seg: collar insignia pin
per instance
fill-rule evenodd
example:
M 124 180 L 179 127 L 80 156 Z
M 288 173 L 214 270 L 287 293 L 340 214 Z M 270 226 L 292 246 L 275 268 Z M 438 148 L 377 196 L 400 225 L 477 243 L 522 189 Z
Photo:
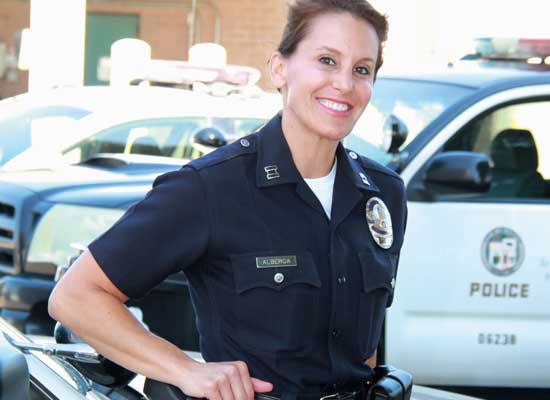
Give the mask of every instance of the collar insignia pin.
M 270 165 L 272 166 L 268 166 L 264 167 L 264 171 L 266 172 L 266 178 L 269 180 L 273 179 L 280 178 L 280 175 L 278 171 L 278 166 L 276 165 Z
M 359 173 L 359 175 L 363 183 L 370 186 L 370 184 L 367 178 L 363 173 Z
M 381 199 L 377 197 L 371 197 L 366 204 L 366 217 L 370 232 L 375 242 L 383 249 L 389 249 L 393 242 L 393 234 L 391 216 L 387 207 Z

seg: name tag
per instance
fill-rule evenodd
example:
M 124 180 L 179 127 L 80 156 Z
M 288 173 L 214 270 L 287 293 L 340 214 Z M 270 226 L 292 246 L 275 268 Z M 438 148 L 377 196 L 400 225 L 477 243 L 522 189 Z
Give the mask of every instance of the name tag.
M 257 268 L 265 268 L 288 267 L 297 267 L 297 257 L 292 255 L 287 256 L 282 256 L 260 257 L 256 257 L 256 264 Z

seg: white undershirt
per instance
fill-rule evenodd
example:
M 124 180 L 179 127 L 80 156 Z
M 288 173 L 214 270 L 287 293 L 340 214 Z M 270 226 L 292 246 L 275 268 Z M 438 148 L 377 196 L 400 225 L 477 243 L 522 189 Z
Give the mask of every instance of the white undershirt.
M 330 219 L 331 213 L 332 202 L 334 183 L 336 174 L 337 164 L 336 158 L 331 170 L 328 175 L 318 178 L 304 178 L 304 180 L 319 200 L 328 218 Z

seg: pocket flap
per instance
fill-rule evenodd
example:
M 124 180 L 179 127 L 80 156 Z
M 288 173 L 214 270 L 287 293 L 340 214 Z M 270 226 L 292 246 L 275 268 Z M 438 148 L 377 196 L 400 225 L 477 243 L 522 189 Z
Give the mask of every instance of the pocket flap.
M 393 290 L 398 254 L 381 251 L 366 251 L 358 254 L 361 265 L 361 270 L 363 281 L 363 288 L 365 292 L 369 292 L 378 288 L 385 288 L 389 290 Z
M 230 256 L 233 270 L 236 292 L 240 294 L 245 291 L 253 288 L 264 287 L 280 291 L 291 285 L 300 284 L 305 284 L 316 287 L 321 287 L 321 283 L 318 272 L 310 252 L 282 251 L 261 252 L 233 255 Z

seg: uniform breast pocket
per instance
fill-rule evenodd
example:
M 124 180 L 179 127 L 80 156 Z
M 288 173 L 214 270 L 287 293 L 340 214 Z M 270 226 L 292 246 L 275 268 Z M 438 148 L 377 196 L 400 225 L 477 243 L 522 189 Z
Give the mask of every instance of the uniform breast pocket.
M 359 313 L 358 322 L 358 339 L 359 351 L 363 359 L 372 356 L 377 346 L 380 339 L 385 312 L 389 298 L 393 293 L 394 280 L 396 269 L 398 254 L 389 253 L 381 249 L 376 249 L 368 252 L 362 252 L 358 254 L 362 277 L 362 289 L 360 293 Z
M 283 351 L 301 351 L 307 348 L 312 341 L 310 337 L 314 334 L 318 321 L 321 281 L 311 253 L 291 251 L 270 252 L 234 255 L 231 258 L 235 288 L 233 302 L 235 321 L 228 324 L 228 334 L 242 346 L 257 350 L 270 352 Z

